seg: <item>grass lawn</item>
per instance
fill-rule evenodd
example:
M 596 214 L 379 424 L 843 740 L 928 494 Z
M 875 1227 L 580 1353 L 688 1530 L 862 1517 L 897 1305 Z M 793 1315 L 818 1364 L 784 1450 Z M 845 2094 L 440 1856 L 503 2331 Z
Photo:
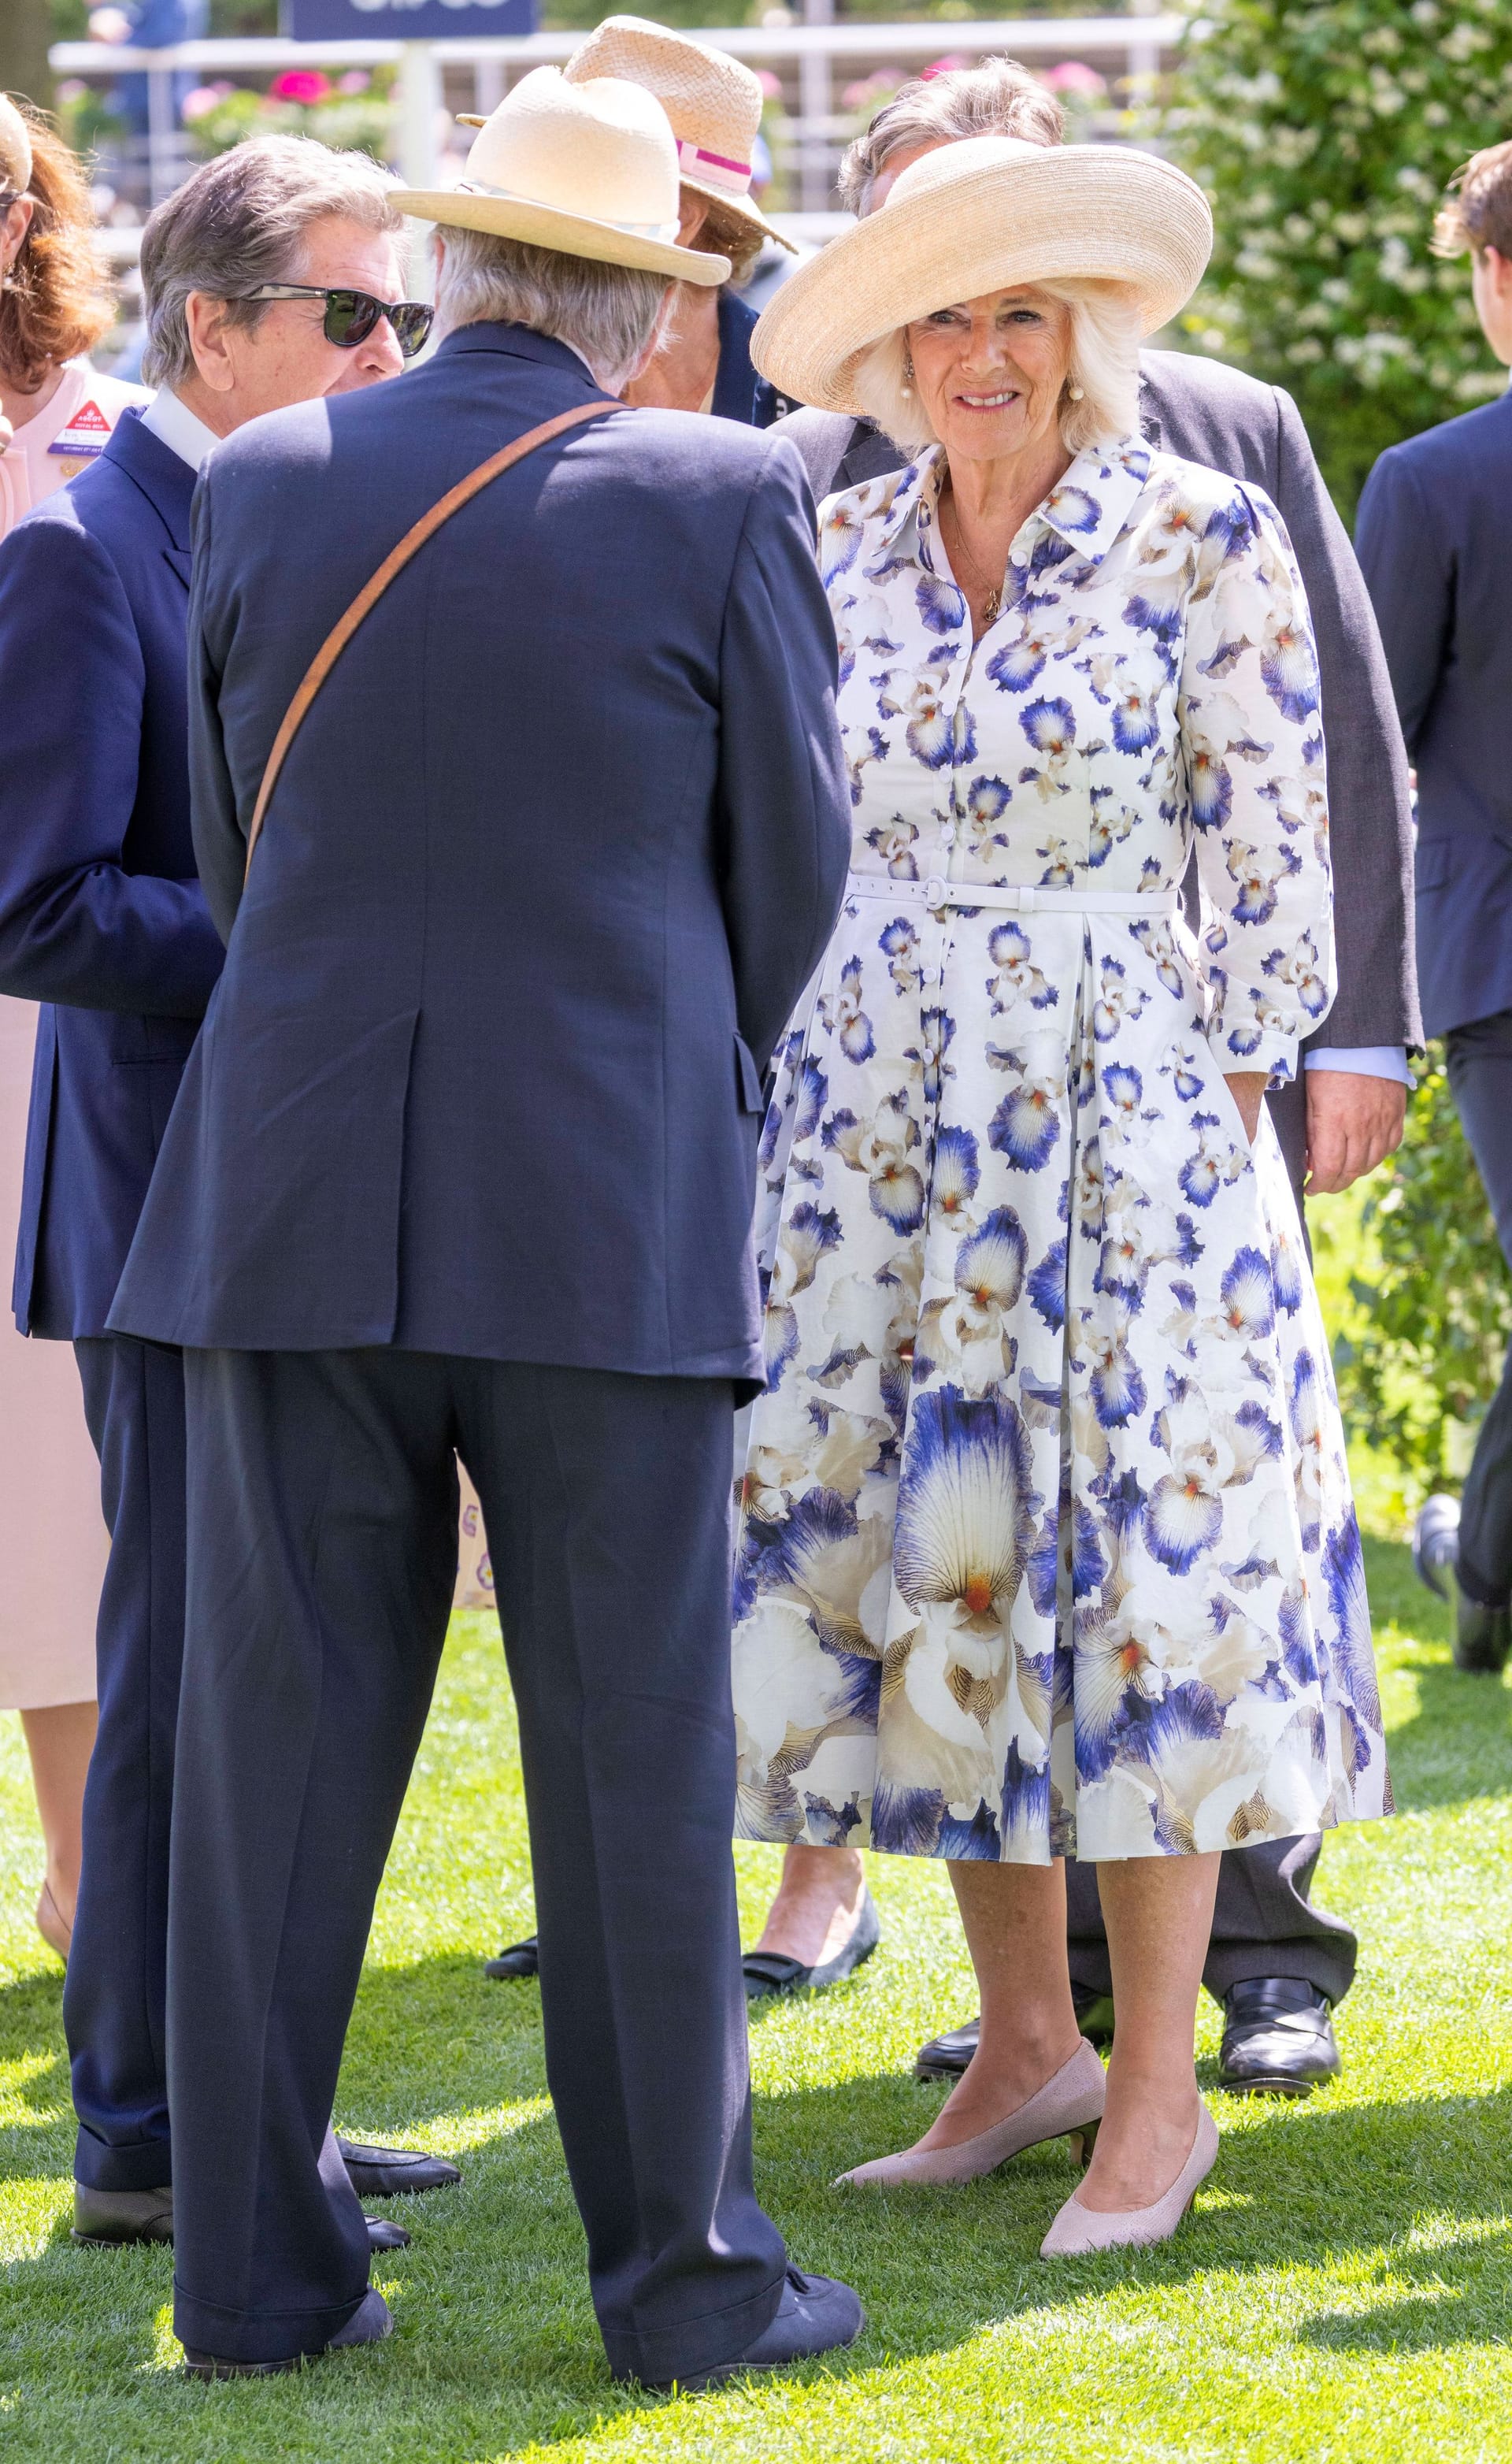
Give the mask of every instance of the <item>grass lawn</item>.
M 512 1717 L 491 1618 L 458 1617 L 379 1913 L 343 2075 L 339 2119 L 347 2126 L 454 2154 L 466 2169 L 462 2190 L 391 2208 L 415 2229 L 414 2247 L 374 2266 L 399 2324 L 390 2343 L 277 2382 L 197 2387 L 176 2377 L 167 2252 L 77 2252 L 67 2239 L 72 2140 L 55 1963 L 29 1928 L 39 1860 L 18 1722 L 0 1721 L 0 2458 L 316 2460 L 325 2464 L 475 2464 L 497 2457 L 843 2464 L 1168 2458 L 1380 2464 L 1512 2457 L 1512 2252 L 1504 2138 L 1512 2118 L 1512 1728 L 1506 1689 L 1451 1670 L 1445 1615 L 1414 1586 L 1401 1542 L 1376 1538 L 1368 1550 L 1401 1816 L 1338 1836 L 1325 1853 L 1320 1896 L 1359 1926 L 1363 1970 L 1338 2019 L 1347 2078 L 1302 2107 L 1216 2099 L 1224 2152 L 1194 2216 L 1165 2252 L 1044 2267 L 1037 2244 L 1074 2177 L 1062 2147 L 1033 2154 L 975 2188 L 862 2199 L 829 2189 L 838 2169 L 915 2136 L 939 2098 L 908 2076 L 919 2039 L 975 2006 L 943 1868 L 874 1859 L 886 1942 L 856 1981 L 759 2019 L 753 2034 L 760 2188 L 800 2260 L 856 2282 L 871 2323 L 853 2352 L 776 2385 L 660 2402 L 610 2387 L 586 2295 L 581 2239 L 542 2080 L 537 1988 L 486 1983 L 479 1960 L 530 1917 L 529 1872 Z M 749 1940 L 776 1870 L 775 1852 L 746 1850 L 739 1859 Z M 1214 2093 L 1218 2013 L 1205 2003 L 1200 2020 L 1203 2084 Z

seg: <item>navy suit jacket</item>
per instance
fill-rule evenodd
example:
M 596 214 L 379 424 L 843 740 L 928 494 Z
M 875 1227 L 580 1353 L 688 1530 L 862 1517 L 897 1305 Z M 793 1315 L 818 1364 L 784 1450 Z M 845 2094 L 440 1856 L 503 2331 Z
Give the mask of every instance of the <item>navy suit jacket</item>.
M 19 523 L 0 546 L 0 991 L 41 1001 L 12 1301 L 21 1331 L 57 1338 L 101 1334 L 186 1062 L 225 955 L 195 875 L 186 751 L 186 655 L 192 471 L 142 424 L 136 408 L 126 410 L 99 460 Z
M 1360 503 L 1355 542 L 1377 614 L 1405 736 L 1419 781 L 1416 888 L 1418 975 L 1427 1031 L 1435 1035 L 1512 1008 L 1512 402 L 1503 398 L 1390 449 L 1374 466 Z
M 177 1106 L 111 1321 L 119 1330 L 200 1347 L 304 1349 L 375 1345 L 622 1370 L 760 1379 L 759 1310 L 749 1239 L 762 1070 L 836 919 L 848 857 L 849 803 L 834 709 L 836 645 L 813 554 L 813 505 L 792 447 L 734 422 L 623 407 L 507 472 L 430 541 L 359 629 L 294 742 L 242 894 L 247 828 L 274 733 L 314 651 L 385 553 L 435 499 L 509 438 L 563 409 L 604 398 L 568 348 L 513 325 L 472 324 L 402 383 L 254 421 L 216 451 L 196 496 L 190 741 L 195 850 L 229 957 Z

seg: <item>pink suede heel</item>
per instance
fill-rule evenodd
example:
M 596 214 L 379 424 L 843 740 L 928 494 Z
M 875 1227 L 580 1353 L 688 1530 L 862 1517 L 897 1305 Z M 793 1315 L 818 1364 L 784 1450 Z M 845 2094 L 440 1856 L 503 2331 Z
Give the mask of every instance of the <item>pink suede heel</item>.
M 915 2147 L 870 2162 L 839 2176 L 836 2186 L 877 2187 L 958 2184 L 984 2176 L 1025 2149 L 1063 2135 L 1095 2133 L 1106 2097 L 1106 2072 L 1096 2050 L 1084 2037 L 1074 2055 L 1031 2098 L 991 2128 L 954 2145 L 928 2150 Z
M 1217 2126 L 1204 2101 L 1200 2107 L 1194 2145 L 1183 2167 L 1162 2198 L 1148 2207 L 1130 2211 L 1097 2211 L 1084 2208 L 1075 2192 L 1063 2203 L 1041 2245 L 1041 2257 L 1073 2256 L 1114 2248 L 1154 2245 L 1172 2238 L 1193 2203 L 1196 2190 L 1214 2166 L 1220 2146 Z

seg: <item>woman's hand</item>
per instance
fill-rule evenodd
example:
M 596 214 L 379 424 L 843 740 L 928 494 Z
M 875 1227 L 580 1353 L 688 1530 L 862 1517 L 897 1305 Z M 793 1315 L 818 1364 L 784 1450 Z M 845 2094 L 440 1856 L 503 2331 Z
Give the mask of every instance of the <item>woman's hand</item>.
M 1258 1129 L 1261 1104 L 1269 1073 L 1249 1071 L 1226 1074 L 1226 1083 L 1238 1108 L 1248 1139 L 1252 1145 Z

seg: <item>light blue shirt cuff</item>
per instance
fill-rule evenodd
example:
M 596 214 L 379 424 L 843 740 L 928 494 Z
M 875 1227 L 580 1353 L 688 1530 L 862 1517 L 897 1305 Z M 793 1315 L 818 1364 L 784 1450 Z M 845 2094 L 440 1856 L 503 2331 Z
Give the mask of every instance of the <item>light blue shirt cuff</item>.
M 1408 1067 L 1404 1048 L 1397 1046 L 1354 1048 L 1323 1047 L 1307 1051 L 1304 1062 L 1305 1070 L 1331 1070 L 1382 1078 L 1413 1088 L 1416 1082 Z

